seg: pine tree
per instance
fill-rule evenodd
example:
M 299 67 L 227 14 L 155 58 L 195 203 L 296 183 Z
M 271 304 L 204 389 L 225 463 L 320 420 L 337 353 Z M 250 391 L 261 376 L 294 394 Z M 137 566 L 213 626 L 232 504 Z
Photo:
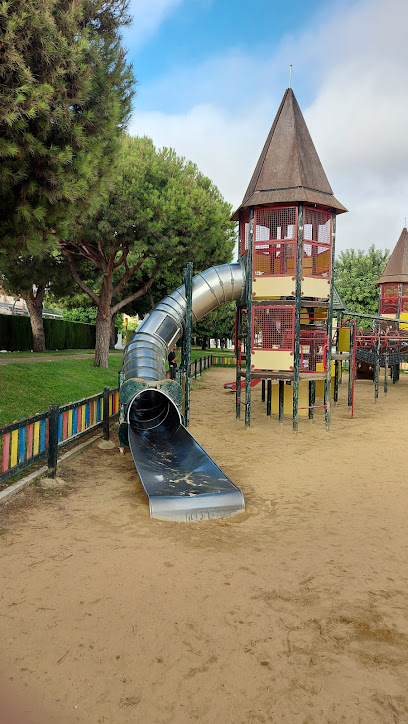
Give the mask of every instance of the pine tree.
M 94 210 L 117 147 L 117 139 L 129 116 L 132 93 L 133 76 L 121 46 L 120 27 L 128 22 L 126 12 L 127 0 L 5 0 L 0 5 L 0 216 L 2 220 L 0 231 L 0 250 L 15 254 L 25 252 L 40 254 L 55 244 L 55 239 L 66 238 L 79 218 Z

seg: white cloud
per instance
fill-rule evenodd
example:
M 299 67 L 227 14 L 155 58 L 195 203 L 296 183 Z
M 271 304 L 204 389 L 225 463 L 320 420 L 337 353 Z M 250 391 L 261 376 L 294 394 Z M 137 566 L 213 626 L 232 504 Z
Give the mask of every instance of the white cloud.
M 144 45 L 150 40 L 164 20 L 172 13 L 175 8 L 181 4 L 184 0 L 131 0 L 129 8 L 129 12 L 133 19 L 131 27 L 124 32 L 125 42 L 130 43 L 134 50 L 138 49 Z
M 211 58 L 199 67 L 173 71 L 148 90 L 149 104 L 154 109 L 154 98 L 173 93 L 173 108 L 181 108 L 175 113 L 135 111 L 130 131 L 135 134 L 151 136 L 157 146 L 167 145 L 196 162 L 202 171 L 212 178 L 227 200 L 235 206 L 239 205 L 275 114 L 285 86 L 283 78 L 290 61 L 294 66 L 294 90 L 301 103 L 309 129 L 335 194 L 349 208 L 349 213 L 341 216 L 338 225 L 338 249 L 350 247 L 366 248 L 373 243 L 379 247 L 392 249 L 398 238 L 408 211 L 408 97 L 406 90 L 408 63 L 408 45 L 405 38 L 408 15 L 408 3 L 404 0 L 360 0 L 352 5 L 336 6 L 330 17 L 316 17 L 300 37 L 285 37 L 274 50 L 259 61 L 230 50 L 222 58 Z M 302 100 L 305 91 L 313 100 L 307 108 Z

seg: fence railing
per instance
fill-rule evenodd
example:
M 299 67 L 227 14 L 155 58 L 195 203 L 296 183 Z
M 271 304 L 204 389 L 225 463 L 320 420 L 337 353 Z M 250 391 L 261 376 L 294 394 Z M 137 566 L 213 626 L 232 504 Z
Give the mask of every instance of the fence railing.
M 105 388 L 103 392 L 66 405 L 50 405 L 49 409 L 38 414 L 12 423 L 0 428 L 0 484 L 27 468 L 47 458 L 49 471 L 55 475 L 58 450 L 76 441 L 93 430 L 103 425 L 105 439 L 109 439 L 109 421 L 119 413 L 119 388 Z M 205 370 L 213 366 L 236 366 L 236 357 L 209 355 L 192 361 L 191 366 L 191 376 L 198 377 Z
M 0 484 L 25 469 L 46 458 L 48 459 L 48 468 L 55 474 L 58 450 L 75 441 L 100 426 L 104 426 L 104 437 L 109 438 L 109 420 L 119 413 L 119 388 L 105 388 L 103 392 L 98 394 L 63 406 L 51 405 L 48 410 L 31 417 L 17 421 L 0 428 Z

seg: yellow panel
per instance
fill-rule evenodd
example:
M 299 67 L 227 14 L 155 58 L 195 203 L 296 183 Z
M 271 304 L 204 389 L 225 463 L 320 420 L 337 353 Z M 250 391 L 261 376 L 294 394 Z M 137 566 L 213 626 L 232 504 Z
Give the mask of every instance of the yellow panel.
M 68 432 L 67 437 L 71 437 L 74 433 L 73 428 L 72 430 L 73 420 L 73 409 L 70 409 L 68 412 Z
M 316 383 L 316 390 L 315 394 L 316 398 L 320 398 L 324 399 L 324 381 L 322 380 L 317 380 Z M 334 378 L 332 375 L 331 382 L 331 399 L 334 399 Z
M 253 350 L 251 358 L 251 363 L 255 369 L 262 370 L 262 369 L 269 370 L 290 370 L 293 366 L 293 355 L 289 351 L 271 350 L 273 351 L 259 350 Z
M 39 450 L 40 427 L 40 422 L 39 421 L 34 423 L 33 434 L 33 455 L 34 455 L 38 454 Z
M 270 277 L 264 276 L 262 277 L 256 277 L 253 281 L 253 295 L 257 298 L 264 298 L 294 296 L 295 283 L 292 279 L 292 276 L 288 277 Z
M 316 372 L 323 372 L 324 370 L 323 363 L 321 362 L 317 362 L 316 365 Z M 334 377 L 335 371 L 335 362 L 333 361 L 331 361 L 331 377 Z
M 82 407 L 82 430 L 84 430 L 86 425 L 86 407 L 84 404 Z
M 338 330 L 338 346 L 339 352 L 350 352 L 350 328 L 343 328 Z
M 10 467 L 14 467 L 17 463 L 18 443 L 18 430 L 14 430 L 11 434 L 11 448 Z
M 330 291 L 330 285 L 328 279 L 318 279 L 311 277 L 304 277 L 302 280 L 302 284 L 301 289 L 303 296 L 308 297 L 314 297 L 323 299 L 329 297 Z
M 400 318 L 403 319 L 408 320 L 408 314 L 407 312 L 403 312 L 400 314 Z M 404 330 L 408 329 L 408 324 L 400 324 L 399 329 Z
M 308 416 L 308 409 L 300 409 L 301 408 L 307 408 L 309 403 L 308 382 L 300 381 L 299 386 L 299 416 Z M 284 387 L 284 415 L 292 416 L 293 412 L 293 388 L 292 384 L 288 385 L 285 382 Z M 272 385 L 272 411 L 275 415 L 279 413 L 279 386 L 277 382 Z

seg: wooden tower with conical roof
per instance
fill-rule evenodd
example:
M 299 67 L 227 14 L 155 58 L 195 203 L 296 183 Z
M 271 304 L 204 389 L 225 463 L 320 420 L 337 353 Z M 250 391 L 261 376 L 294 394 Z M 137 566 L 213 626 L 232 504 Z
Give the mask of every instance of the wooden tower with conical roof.
M 380 316 L 395 317 L 404 319 L 408 319 L 408 233 L 407 228 L 404 228 L 394 249 L 391 255 L 387 265 L 381 277 L 377 282 L 380 288 Z
M 327 425 L 330 419 L 331 347 L 331 326 L 333 306 L 333 269 L 336 214 L 346 212 L 345 208 L 334 196 L 293 92 L 289 87 L 285 93 L 242 202 L 232 218 L 239 222 L 239 255 L 246 266 L 247 275 L 246 300 L 237 310 L 237 338 L 241 334 L 246 314 L 245 422 L 249 427 L 251 412 L 251 380 L 261 378 L 268 386 L 267 413 L 273 408 L 279 409 L 279 420 L 290 410 L 293 416 L 293 427 L 297 430 L 299 414 L 313 416 L 318 384 L 323 389 Z M 241 366 L 237 361 L 236 414 L 240 417 Z

